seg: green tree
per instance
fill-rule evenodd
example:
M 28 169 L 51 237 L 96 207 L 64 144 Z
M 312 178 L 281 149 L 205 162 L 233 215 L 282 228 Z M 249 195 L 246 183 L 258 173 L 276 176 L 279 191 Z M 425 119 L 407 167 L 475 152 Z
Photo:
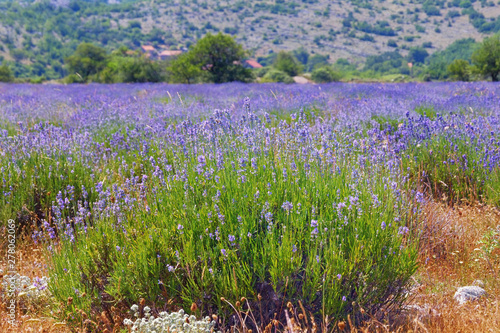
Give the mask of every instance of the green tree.
M 475 66 L 478 72 L 482 74 L 491 76 L 492 81 L 496 82 L 499 80 L 500 66 L 500 35 L 498 35 L 485 39 L 478 49 L 473 53 L 472 57 L 472 61 Z
M 9 67 L 5 64 L 1 66 L 0 67 L 0 82 L 11 82 L 13 78 L 12 73 Z
M 148 59 L 143 56 L 136 55 L 130 56 L 121 54 L 118 52 L 113 55 L 104 70 L 99 73 L 99 81 L 109 83 L 119 82 L 128 83 L 132 83 L 137 82 L 141 83 L 146 82 L 159 82 L 163 80 L 161 68 L 159 64 Z
M 323 66 L 325 67 L 321 67 L 314 69 L 311 75 L 312 80 L 317 83 L 325 83 L 339 81 L 341 78 L 341 74 L 332 69 L 330 66 Z
M 261 81 L 261 82 L 265 83 L 272 82 L 278 82 L 290 84 L 288 83 L 294 83 L 294 81 L 292 77 L 291 77 L 286 73 L 282 71 L 273 68 L 273 69 L 269 70 L 263 77 Z
M 219 32 L 216 36 L 209 33 L 199 40 L 193 48 L 189 52 L 192 63 L 204 69 L 205 77 L 208 82 L 219 83 L 238 81 L 247 82 L 253 79 L 252 73 L 249 69 L 242 67 L 242 62 L 246 54 L 241 45 L 237 44 L 231 36 L 223 34 Z
M 430 55 L 429 54 L 424 48 L 420 47 L 413 47 L 409 50 L 408 57 L 408 61 L 415 63 L 424 63 L 426 58 Z
M 201 70 L 195 63 L 192 53 L 184 53 L 177 57 L 176 59 L 172 60 L 167 68 L 168 81 L 174 83 L 185 83 L 189 84 L 194 83 L 197 81 L 201 74 Z
M 318 54 L 314 54 L 313 56 L 309 57 L 306 67 L 307 72 L 311 72 L 316 68 L 326 66 L 329 64 L 328 61 L 329 57 L 324 55 Z
M 78 75 L 85 82 L 97 79 L 96 75 L 106 67 L 108 57 L 105 50 L 102 48 L 89 43 L 82 43 L 77 48 L 74 54 L 65 59 L 70 75 Z
M 293 55 L 284 51 L 278 52 L 278 54 L 273 64 L 273 67 L 280 71 L 284 72 L 288 75 L 293 77 L 300 73 L 302 69 L 299 63 Z
M 306 65 L 308 61 L 309 57 L 309 54 L 307 50 L 302 46 L 301 47 L 293 51 L 293 54 L 297 60 L 301 62 L 304 65 Z
M 451 76 L 460 81 L 469 81 L 470 79 L 470 66 L 468 61 L 463 59 L 456 59 L 449 65 L 447 69 Z

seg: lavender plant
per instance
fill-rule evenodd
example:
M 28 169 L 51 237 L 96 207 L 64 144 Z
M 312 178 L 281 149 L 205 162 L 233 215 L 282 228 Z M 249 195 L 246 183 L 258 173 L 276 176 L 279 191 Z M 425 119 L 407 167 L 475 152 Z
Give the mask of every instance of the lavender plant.
M 499 205 L 499 86 L 478 82 L 474 84 L 384 85 L 333 84 L 317 86 L 255 85 L 232 84 L 215 86 L 128 85 L 96 86 L 0 86 L 0 115 L 3 130 L 0 134 L 0 165 L 2 172 L 0 209 L 2 221 L 14 217 L 31 228 L 33 239 L 46 245 L 52 295 L 62 301 L 72 298 L 64 312 L 76 315 L 76 309 L 99 311 L 112 304 L 132 305 L 141 296 L 159 309 L 168 302 L 187 309 L 194 302 L 203 314 L 229 315 L 232 311 L 221 298 L 236 300 L 246 296 L 250 304 L 271 315 L 282 310 L 283 301 L 302 301 L 306 308 L 317 315 L 341 320 L 354 311 L 353 303 L 370 312 L 396 307 L 403 301 L 411 276 L 415 272 L 419 230 L 415 227 L 424 195 L 446 195 L 456 201 L 466 198 Z

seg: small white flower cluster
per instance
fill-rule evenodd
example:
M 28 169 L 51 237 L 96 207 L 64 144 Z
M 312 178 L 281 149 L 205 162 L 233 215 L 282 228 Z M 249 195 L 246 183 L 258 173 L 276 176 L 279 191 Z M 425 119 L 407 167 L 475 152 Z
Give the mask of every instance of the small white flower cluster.
M 165 312 L 161 312 L 157 318 L 150 314 L 151 310 L 147 305 L 144 309 L 144 318 L 138 318 L 134 321 L 127 319 L 124 320 L 124 325 L 131 327 L 131 332 L 150 333 L 208 333 L 212 332 L 215 325 L 215 321 L 211 321 L 209 317 L 207 317 L 203 320 L 196 320 L 196 317 L 192 315 L 188 316 L 182 309 L 177 312 L 169 313 Z M 139 317 L 139 307 L 135 303 L 131 308 L 135 317 Z
M 27 276 L 23 276 L 18 273 L 14 275 L 5 275 L 1 281 L 2 289 L 5 293 L 7 291 L 11 292 L 14 288 L 17 295 L 17 297 L 35 301 L 50 296 L 50 291 L 49 293 L 48 287 L 49 277 L 42 277 L 40 278 L 36 277 L 32 280 Z M 2 270 L 0 270 L 0 274 L 4 274 Z

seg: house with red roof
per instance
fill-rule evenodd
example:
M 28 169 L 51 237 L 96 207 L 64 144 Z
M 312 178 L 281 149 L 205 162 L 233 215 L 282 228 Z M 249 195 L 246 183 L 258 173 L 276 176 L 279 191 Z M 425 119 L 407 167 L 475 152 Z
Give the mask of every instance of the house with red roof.
M 249 60 L 245 60 L 244 65 L 245 67 L 250 68 L 262 68 L 263 66 L 257 62 L 258 61 L 251 59 L 247 59 Z

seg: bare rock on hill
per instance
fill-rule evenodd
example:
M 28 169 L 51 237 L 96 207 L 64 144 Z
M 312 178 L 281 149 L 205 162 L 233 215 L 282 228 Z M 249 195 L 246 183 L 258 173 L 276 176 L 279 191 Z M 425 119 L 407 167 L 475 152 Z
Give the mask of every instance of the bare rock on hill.
M 465 287 L 460 287 L 456 292 L 453 298 L 461 304 L 463 304 L 469 301 L 474 301 L 479 299 L 483 296 L 486 295 L 486 291 L 482 288 L 478 286 L 463 286 Z

